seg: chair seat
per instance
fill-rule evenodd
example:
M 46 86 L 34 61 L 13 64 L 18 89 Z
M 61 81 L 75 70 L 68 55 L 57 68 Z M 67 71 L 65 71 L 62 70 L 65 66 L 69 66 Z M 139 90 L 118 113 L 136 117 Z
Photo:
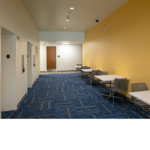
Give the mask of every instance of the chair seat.
M 120 88 L 119 87 L 114 89 L 113 87 L 110 88 L 113 92 L 124 91 L 126 90 Z
M 148 105 L 145 103 L 139 100 L 134 100 L 133 103 L 140 106 L 144 107 L 148 107 L 149 106 L 150 108 L 150 105 Z
M 99 81 L 99 83 L 106 84 L 110 84 L 110 81 Z M 112 84 L 112 83 L 111 82 L 111 84 Z

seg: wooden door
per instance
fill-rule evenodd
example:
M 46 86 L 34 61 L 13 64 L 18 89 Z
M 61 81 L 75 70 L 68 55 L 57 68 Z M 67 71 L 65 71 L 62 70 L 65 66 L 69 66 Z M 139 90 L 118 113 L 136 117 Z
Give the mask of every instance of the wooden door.
M 47 69 L 56 69 L 56 47 L 47 47 Z

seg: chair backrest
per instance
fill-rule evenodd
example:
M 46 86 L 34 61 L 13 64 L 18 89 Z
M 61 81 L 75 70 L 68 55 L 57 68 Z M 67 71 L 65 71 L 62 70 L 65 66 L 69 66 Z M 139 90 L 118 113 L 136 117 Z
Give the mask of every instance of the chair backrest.
M 114 81 L 113 86 L 113 91 L 127 91 L 128 90 L 127 81 L 128 81 L 127 78 L 120 79 L 116 78 Z
M 92 70 L 91 74 L 93 78 L 95 75 L 100 75 L 98 74 L 102 71 L 98 70 Z
M 101 72 L 101 75 L 108 75 L 108 72 Z
M 75 66 L 82 66 L 82 64 L 78 64 Z
M 131 88 L 132 92 L 144 91 L 148 91 L 148 87 L 147 87 L 146 83 L 133 83 L 135 84 L 131 84 Z M 133 100 L 137 98 L 131 97 L 132 101 Z
M 90 69 L 90 67 L 84 66 L 82 66 L 81 69 Z

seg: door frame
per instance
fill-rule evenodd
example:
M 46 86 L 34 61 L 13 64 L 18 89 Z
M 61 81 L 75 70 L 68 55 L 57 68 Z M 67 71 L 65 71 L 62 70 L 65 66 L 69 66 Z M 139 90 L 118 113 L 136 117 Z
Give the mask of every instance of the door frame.
M 27 72 L 27 79 L 26 78 L 27 90 L 28 90 L 28 88 L 31 88 L 33 83 L 33 79 L 32 78 L 33 78 L 33 58 L 32 58 L 33 57 L 33 44 L 31 42 L 27 41 L 27 55 L 26 58 L 27 58 L 26 66 L 27 66 L 26 72 Z M 28 43 L 31 44 L 32 48 L 31 48 L 31 55 L 30 58 L 29 58 L 29 56 L 28 56 Z M 28 61 L 29 61 L 29 59 L 30 59 L 31 62 L 31 64 L 30 64 L 31 66 L 30 67 L 31 67 L 31 70 L 30 71 L 32 72 L 30 74 L 28 77 L 28 74 L 29 72 L 28 72 L 29 70 L 28 70 L 29 68 L 28 68 Z M 28 79 L 31 78 L 31 81 L 29 81 L 30 83 L 29 83 L 30 85 L 28 86 Z M 29 76 L 31 76 L 29 77 Z M 28 57 L 27 56 L 28 56 Z
M 48 72 L 47 65 L 47 47 L 55 47 L 56 49 L 56 59 L 55 57 L 56 61 L 56 69 L 54 69 L 57 73 L 57 46 L 53 45 L 55 46 L 50 45 L 52 46 L 48 46 L 47 44 L 46 49 L 46 72 Z
M 35 65 L 36 69 L 36 78 L 40 77 L 39 76 L 39 50 L 38 46 L 35 46 L 35 57 L 36 61 L 35 59 L 36 67 Z

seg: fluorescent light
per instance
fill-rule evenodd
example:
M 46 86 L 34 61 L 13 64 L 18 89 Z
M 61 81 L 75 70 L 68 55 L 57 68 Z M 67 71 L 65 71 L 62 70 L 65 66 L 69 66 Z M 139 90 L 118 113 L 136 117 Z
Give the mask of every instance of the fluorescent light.
M 65 28 L 67 27 L 62 27 Z
M 65 21 L 70 21 L 68 19 Z
M 70 7 L 71 10 L 75 9 L 73 8 L 75 7 Z
M 66 42 L 62 43 L 63 44 L 71 44 L 69 43 L 64 43 Z

